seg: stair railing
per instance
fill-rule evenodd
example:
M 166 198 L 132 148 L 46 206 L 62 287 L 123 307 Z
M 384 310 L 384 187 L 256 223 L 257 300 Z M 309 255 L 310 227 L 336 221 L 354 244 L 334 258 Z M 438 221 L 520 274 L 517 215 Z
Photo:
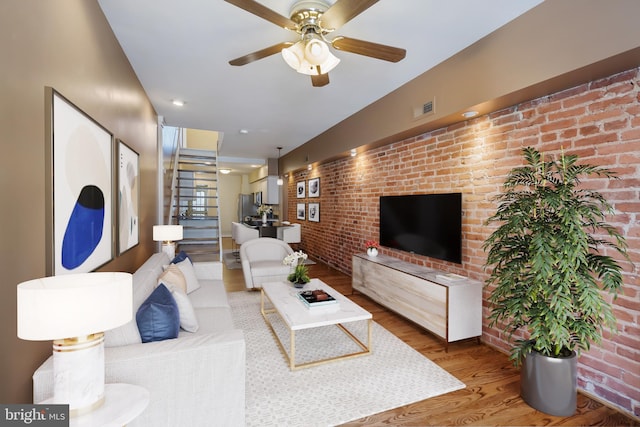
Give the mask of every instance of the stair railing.
M 182 144 L 182 136 L 183 130 L 181 127 L 176 134 L 176 147 L 172 161 L 172 170 L 171 191 L 171 195 L 169 201 L 169 209 L 168 214 L 166 220 L 166 224 L 172 224 L 172 219 L 176 217 L 177 202 L 176 199 L 177 196 L 176 191 L 178 176 L 178 171 L 180 151 Z

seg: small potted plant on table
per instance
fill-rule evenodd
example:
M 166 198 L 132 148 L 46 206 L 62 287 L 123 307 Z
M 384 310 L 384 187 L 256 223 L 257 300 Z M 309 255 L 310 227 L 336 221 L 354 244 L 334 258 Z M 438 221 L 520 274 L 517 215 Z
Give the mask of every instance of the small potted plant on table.
M 290 282 L 297 288 L 301 288 L 310 281 L 308 273 L 308 268 L 305 264 L 305 261 L 308 257 L 308 255 L 302 251 L 297 251 L 285 257 L 283 261 L 283 264 L 291 266 L 292 270 L 287 279 Z
M 376 241 L 372 240 L 368 240 L 365 242 L 366 252 L 367 250 L 367 255 L 371 257 L 374 257 L 378 255 L 379 245 L 380 244 Z
M 603 248 L 618 252 L 628 259 L 625 239 L 616 228 L 604 222 L 605 215 L 613 213 L 613 207 L 598 192 L 586 189 L 581 185 L 580 178 L 594 175 L 607 178 L 615 178 L 615 173 L 608 169 L 588 164 L 579 164 L 577 155 L 561 155 L 559 160 L 547 160 L 534 148 L 525 148 L 523 152 L 526 165 L 511 170 L 504 184 L 504 192 L 495 198 L 499 203 L 497 212 L 486 221 L 500 224 L 484 243 L 484 249 L 489 251 L 486 266 L 493 268 L 486 284 L 493 287 L 488 299 L 491 309 L 490 326 L 499 325 L 511 338 L 514 333 L 520 334 L 510 356 L 517 367 L 521 363 L 521 396 L 531 407 L 552 415 L 567 416 L 575 414 L 577 387 L 577 356 L 581 350 L 588 350 L 591 342 L 600 343 L 604 326 L 615 329 L 616 321 L 609 303 L 604 298 L 599 288 L 615 296 L 622 286 L 622 268 L 615 259 L 599 252 Z

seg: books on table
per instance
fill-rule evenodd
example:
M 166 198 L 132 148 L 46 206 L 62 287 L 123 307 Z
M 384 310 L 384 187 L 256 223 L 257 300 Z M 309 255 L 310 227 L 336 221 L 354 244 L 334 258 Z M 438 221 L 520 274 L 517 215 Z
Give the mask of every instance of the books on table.
M 333 306 L 339 303 L 337 300 L 323 290 L 304 290 L 306 291 L 301 291 L 297 294 L 300 300 L 304 303 L 307 308 L 311 308 Z

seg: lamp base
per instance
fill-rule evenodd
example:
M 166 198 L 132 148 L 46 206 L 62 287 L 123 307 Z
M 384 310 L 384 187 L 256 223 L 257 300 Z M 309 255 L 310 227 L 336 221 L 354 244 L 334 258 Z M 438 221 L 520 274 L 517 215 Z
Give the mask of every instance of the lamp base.
M 173 242 L 163 242 L 162 247 L 162 251 L 168 255 L 171 260 L 175 257 L 175 243 Z
M 86 336 L 53 341 L 54 393 L 52 403 L 69 404 L 70 417 L 78 416 L 91 411 L 101 406 L 104 402 L 105 365 L 104 356 L 104 333 L 98 333 Z

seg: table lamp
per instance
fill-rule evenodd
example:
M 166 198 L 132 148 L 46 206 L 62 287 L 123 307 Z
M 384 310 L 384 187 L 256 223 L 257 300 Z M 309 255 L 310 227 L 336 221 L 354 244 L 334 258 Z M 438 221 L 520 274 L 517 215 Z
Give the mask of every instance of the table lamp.
M 132 274 L 119 272 L 100 272 L 54 276 L 22 282 L 17 287 L 17 334 L 20 339 L 36 341 L 53 340 L 53 357 L 54 387 L 52 404 L 69 404 L 69 414 L 74 417 L 91 411 L 101 406 L 104 401 L 105 368 L 104 355 L 104 332 L 124 324 L 132 319 Z
M 153 241 L 162 241 L 162 251 L 166 253 L 172 260 L 175 256 L 175 241 L 182 240 L 183 238 L 183 225 L 153 225 Z

